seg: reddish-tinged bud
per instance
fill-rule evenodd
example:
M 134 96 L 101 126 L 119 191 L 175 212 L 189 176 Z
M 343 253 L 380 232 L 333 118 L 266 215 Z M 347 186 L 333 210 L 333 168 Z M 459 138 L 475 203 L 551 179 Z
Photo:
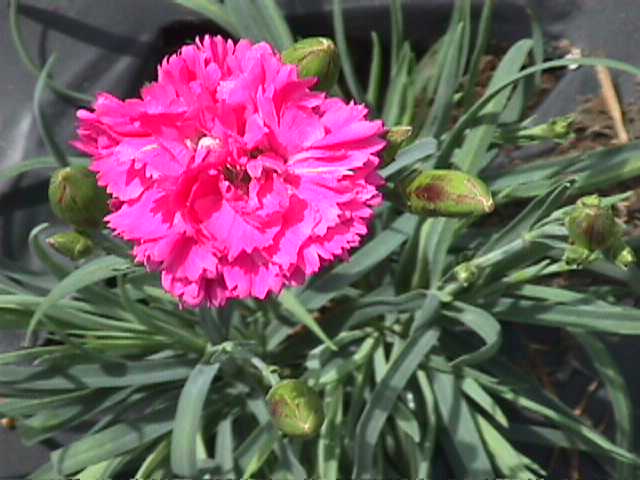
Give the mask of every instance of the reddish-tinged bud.
M 57 170 L 51 177 L 49 188 L 49 199 L 52 210 L 63 221 L 80 229 L 93 229 L 101 226 L 105 215 L 109 212 L 108 201 L 108 196 L 105 190 L 97 185 L 95 174 L 90 171 L 85 167 L 79 166 L 72 166 Z
M 266 397 L 270 407 L 273 420 L 278 429 L 290 436 L 309 438 L 318 434 L 324 420 L 324 415 L 322 401 L 318 393 L 302 381 L 293 379 L 283 381 L 273 387 Z

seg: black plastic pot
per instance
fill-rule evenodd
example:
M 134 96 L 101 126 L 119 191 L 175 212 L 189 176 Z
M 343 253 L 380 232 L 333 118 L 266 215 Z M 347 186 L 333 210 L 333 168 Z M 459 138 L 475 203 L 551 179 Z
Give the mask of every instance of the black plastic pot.
M 20 6 L 20 17 L 26 47 L 40 65 L 55 51 L 59 55 L 53 72 L 59 83 L 93 94 L 104 89 L 120 96 L 134 96 L 144 81 L 153 79 L 156 65 L 162 57 L 196 35 L 208 32 L 223 33 L 214 25 L 170 1 L 151 0 L 96 2 L 85 0 L 68 0 L 64 2 L 33 1 Z M 553 38 L 565 37 L 585 52 L 595 52 L 640 65 L 640 11 L 635 0 L 604 1 L 600 0 L 498 0 L 494 28 L 496 42 L 507 44 L 530 34 L 528 7 L 541 18 L 547 34 Z M 8 7 L 5 1 L 0 10 L 0 59 L 3 66 L 0 85 L 0 168 L 46 153 L 37 131 L 32 113 L 32 100 L 35 78 L 20 61 L 11 41 L 8 23 Z M 43 174 L 28 174 L 9 184 L 0 184 L 0 254 L 35 269 L 40 268 L 28 255 L 25 239 L 36 224 L 51 219 L 46 192 L 47 177 Z M 384 43 L 389 43 L 388 0 L 344 0 L 349 40 L 364 75 L 369 61 L 370 30 L 378 31 Z M 445 31 L 453 0 L 404 0 L 405 30 L 417 50 L 425 50 Z M 15 433 L 0 430 L 0 478 L 22 478 L 47 459 L 50 445 L 23 447 Z M 296 35 L 332 35 L 331 18 L 331 0 L 280 0 Z M 580 69 L 566 76 L 538 110 L 541 120 L 573 111 L 580 96 L 597 91 L 597 84 L 591 71 Z M 48 93 L 42 108 L 58 139 L 73 138 L 75 106 Z M 640 380 L 635 373 L 633 349 L 621 343 L 614 351 L 622 366 L 626 366 L 632 394 L 639 401 Z M 20 331 L 15 334 L 0 336 L 0 351 L 14 350 L 19 345 Z M 631 79 L 625 78 L 620 83 L 624 95 L 629 96 L 634 90 Z M 483 0 L 474 0 L 476 12 L 482 6 Z

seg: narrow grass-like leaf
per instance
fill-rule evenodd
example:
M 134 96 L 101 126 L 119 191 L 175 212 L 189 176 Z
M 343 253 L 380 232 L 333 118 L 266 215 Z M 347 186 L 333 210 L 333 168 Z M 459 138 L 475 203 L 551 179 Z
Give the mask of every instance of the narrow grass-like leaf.
M 281 52 L 291 46 L 294 42 L 293 36 L 288 24 L 280 8 L 275 0 L 259 0 L 254 2 L 255 7 L 259 9 L 267 23 L 267 25 L 271 33 L 271 38 L 274 40 L 273 45 Z
M 506 416 L 500 406 L 495 401 L 482 387 L 477 381 L 469 377 L 464 377 L 460 383 L 460 387 L 470 400 L 476 403 L 484 409 L 488 414 L 492 416 L 497 423 L 508 429 L 509 423 Z
M 74 480 L 107 480 L 113 478 L 116 473 L 127 463 L 136 452 L 132 452 L 128 455 L 121 455 L 87 467 L 75 476 L 74 475 Z
M 235 23 L 225 10 L 225 6 L 218 0 L 172 0 L 176 3 L 185 7 L 193 10 L 212 20 L 225 30 L 235 37 L 240 37 L 241 33 Z
M 32 474 L 30 478 L 34 480 L 48 480 L 57 476 L 68 476 L 79 471 L 84 468 L 115 457 L 136 448 L 165 434 L 173 428 L 173 418 L 175 407 L 170 404 L 144 416 L 129 420 L 125 423 L 120 423 L 94 435 L 87 436 L 61 449 L 52 452 L 51 461 Z
M 264 21 L 261 13 L 259 13 L 252 0 L 237 0 L 230 2 L 224 2 L 225 11 L 235 24 L 241 37 L 250 39 L 256 42 L 263 41 L 272 42 L 271 33 Z
M 33 103 L 34 116 L 38 129 L 47 149 L 59 166 L 64 167 L 70 165 L 66 155 L 56 141 L 47 121 L 42 112 L 42 95 L 47 84 L 46 80 L 55 60 L 55 53 L 47 61 L 38 78 L 34 92 Z
M 482 58 L 485 53 L 491 32 L 492 23 L 495 0 L 485 0 L 481 15 L 473 54 L 470 63 L 467 76 L 467 84 L 465 89 L 462 103 L 464 110 L 468 109 L 475 98 L 476 92 L 476 84 L 479 77 L 480 69 Z
M 351 95 L 358 103 L 364 101 L 364 93 L 356 74 L 355 68 L 351 56 L 347 42 L 343 9 L 342 0 L 333 0 L 332 7 L 332 13 L 334 33 L 336 44 L 340 58 L 341 65 L 343 74 Z
M 439 80 L 437 91 L 435 94 L 435 99 L 424 127 L 420 133 L 421 137 L 426 136 L 438 138 L 442 134 L 449 123 L 451 112 L 453 108 L 453 95 L 459 83 L 459 78 L 457 77 L 460 58 L 461 45 L 463 40 L 464 26 L 460 23 L 454 31 L 450 46 L 446 52 L 445 62 Z
M 318 444 L 317 453 L 318 457 L 317 462 L 317 478 L 326 479 L 339 478 L 339 466 L 340 462 L 343 433 L 341 426 L 343 419 L 343 407 L 344 393 L 343 386 L 339 384 L 335 384 L 326 388 L 324 399 L 325 421 L 321 429 Z
M 403 169 L 411 166 L 421 160 L 425 159 L 436 152 L 438 145 L 437 141 L 429 137 L 421 138 L 415 142 L 399 151 L 394 160 L 380 171 L 380 173 L 383 177 L 388 178 Z
M 369 242 L 361 248 L 351 257 L 350 261 L 342 263 L 326 274 L 318 276 L 318 279 L 305 288 L 298 296 L 301 303 L 311 310 L 318 309 L 348 286 L 363 276 L 375 266 L 385 259 L 407 239 L 407 232 L 411 227 L 414 217 L 410 214 L 403 214 L 394 221 L 391 226 L 376 236 Z
M 171 452 L 170 456 L 172 469 L 178 475 L 190 478 L 195 477 L 198 472 L 198 465 L 196 451 L 197 435 L 201 427 L 203 411 L 209 388 L 220 366 L 219 363 L 204 362 L 197 365 L 190 374 L 181 392 L 178 402 L 171 440 Z
M 545 195 L 533 201 L 513 220 L 504 228 L 500 232 L 494 236 L 479 250 L 478 255 L 485 254 L 493 250 L 496 250 L 512 242 L 531 230 L 531 227 L 555 211 L 560 204 L 565 199 L 569 189 L 569 185 L 565 183 L 559 186 Z
M 505 362 L 494 362 L 491 369 L 500 376 L 503 382 L 526 383 L 526 386 L 521 387 L 516 390 L 504 387 L 493 381 L 486 381 L 481 378 L 477 378 L 487 389 L 493 391 L 499 396 L 513 403 L 520 408 L 528 410 L 549 420 L 553 425 L 557 426 L 569 434 L 573 439 L 589 446 L 592 453 L 604 454 L 640 467 L 640 457 L 636 454 L 626 450 L 616 445 L 599 432 L 588 425 L 575 415 L 572 410 L 558 400 L 547 395 L 535 385 L 523 381 L 521 372 L 517 370 Z
M 573 329 L 573 333 L 591 359 L 593 364 L 606 387 L 612 406 L 615 419 L 615 426 L 616 444 L 629 451 L 634 451 L 634 410 L 625 380 L 615 361 L 604 344 L 594 335 Z M 618 461 L 616 465 L 616 478 L 634 478 L 634 468 L 626 462 Z
M 619 306 L 608 308 L 589 306 L 554 305 L 516 299 L 503 298 L 499 300 L 492 311 L 496 317 L 506 321 L 550 327 L 570 328 L 590 332 L 599 332 L 617 334 L 640 335 L 640 310 Z
M 402 112 L 405 105 L 405 100 L 408 89 L 407 81 L 409 76 L 409 70 L 413 56 L 408 43 L 405 44 L 400 52 L 399 59 L 391 77 L 384 103 L 382 117 L 386 126 L 391 127 L 397 124 L 401 117 Z
M 493 135 L 496 129 L 496 118 L 506 106 L 510 93 L 509 89 L 505 89 L 490 102 L 478 115 L 483 118 L 484 123 L 468 132 L 463 144 L 452 160 L 454 164 L 462 170 L 476 175 L 484 166 L 483 161 L 492 140 Z M 531 50 L 532 44 L 531 40 L 521 40 L 511 47 L 498 66 L 488 87 L 490 89 L 501 83 L 506 79 L 510 78 L 522 68 Z M 449 159 L 442 156 L 439 160 L 439 165 L 446 165 Z
M 130 261 L 114 256 L 105 256 L 92 261 L 84 265 L 67 276 L 48 294 L 34 313 L 27 332 L 27 341 L 28 343 L 38 323 L 46 312 L 48 308 L 56 303 L 56 302 L 86 286 L 92 285 L 100 281 L 133 271 L 137 268 Z
M 391 37 L 391 50 L 390 75 L 393 75 L 393 73 L 397 68 L 404 38 L 404 33 L 402 5 L 401 0 L 391 0 L 389 7 L 390 11 Z
M 535 64 L 542 64 L 544 61 L 544 44 L 545 42 L 543 28 L 540 19 L 534 9 L 529 8 L 528 13 L 531 23 L 531 35 L 533 43 L 532 52 Z M 539 71 L 534 75 L 536 87 L 540 88 L 542 85 L 542 72 Z
M 371 31 L 372 47 L 372 56 L 370 64 L 369 76 L 367 86 L 367 91 L 365 96 L 366 102 L 374 108 L 374 110 L 378 110 L 378 105 L 382 83 L 383 53 L 379 37 L 376 31 Z
M 444 313 L 464 324 L 480 336 L 486 344 L 476 351 L 461 356 L 452 362 L 452 367 L 467 366 L 473 365 L 480 363 L 496 354 L 500 347 L 502 342 L 502 331 L 500 325 L 491 314 L 485 310 L 460 302 L 454 302 L 453 307 L 458 311 L 454 312 L 443 311 Z
M 440 152 L 441 158 L 449 158 L 454 150 L 459 144 L 460 140 L 468 128 L 476 121 L 478 116 L 483 109 L 492 102 L 494 98 L 520 80 L 537 72 L 556 68 L 567 67 L 575 64 L 587 66 L 597 66 L 599 65 L 622 71 L 634 76 L 640 76 L 640 69 L 629 64 L 611 59 L 582 57 L 584 58 L 580 58 L 563 60 L 555 60 L 547 62 L 527 68 L 514 75 L 510 78 L 495 86 L 487 90 L 481 99 L 476 102 L 457 122 L 455 126 L 450 132 L 442 146 Z
M 383 378 L 376 387 L 359 420 L 356 431 L 353 478 L 370 477 L 374 475 L 373 462 L 373 455 L 378 438 L 398 396 L 425 357 L 437 343 L 439 335 L 439 330 L 431 325 L 439 309 L 439 302 L 435 296 L 429 296 L 425 301 L 425 305 L 419 327 L 415 330 L 398 355 L 387 368 Z
M 159 478 L 157 474 L 162 467 L 163 464 L 168 462 L 168 458 L 170 453 L 170 439 L 168 435 L 164 440 L 162 440 L 144 460 L 133 478 L 143 480 L 149 480 Z
M 47 168 L 54 168 L 59 164 L 51 157 L 39 157 L 33 159 L 27 160 L 7 167 L 0 170 L 0 181 L 5 181 L 10 179 L 23 173 L 35 170 Z
M 480 414 L 475 414 L 474 417 L 480 433 L 498 469 L 506 478 L 513 479 L 544 478 L 548 475 L 542 468 L 533 461 L 515 449 L 508 440 L 501 435 L 495 427 Z
M 424 439 L 422 445 L 422 453 L 423 451 L 422 461 L 417 466 L 416 478 L 432 478 L 431 472 L 434 449 L 435 449 L 438 429 L 438 424 L 437 401 L 427 375 L 424 370 L 420 370 L 415 374 L 425 403 L 426 411 L 426 421 Z
M 216 433 L 215 450 L 215 459 L 220 465 L 222 472 L 222 476 L 230 478 L 233 476 L 234 470 L 234 458 L 233 454 L 235 450 L 235 440 L 233 430 L 233 417 L 228 417 L 219 423 Z
M 159 359 L 130 362 L 117 361 L 110 364 L 77 364 L 65 366 L 3 366 L 0 370 L 0 390 L 6 385 L 11 385 L 15 387 L 23 387 L 34 391 L 45 390 L 55 390 L 59 391 L 93 388 L 107 388 L 146 385 L 150 385 L 186 379 L 193 368 L 193 360 L 181 358 L 163 360 Z
M 473 418 L 473 412 L 464 398 L 454 376 L 432 370 L 431 374 L 433 389 L 436 397 L 442 424 L 446 429 L 450 442 L 445 443 L 457 478 L 496 478 L 493 468 L 484 444 Z
M 294 294 L 288 290 L 285 290 L 279 295 L 278 300 L 282 307 L 292 315 L 295 320 L 305 326 L 332 349 L 337 350 L 337 348 L 330 338 L 325 333 L 311 314 Z
M 276 443 L 276 433 L 272 424 L 269 422 L 258 426 L 246 440 L 236 449 L 235 457 L 242 473 L 242 480 L 253 477 L 258 469 L 262 466 L 271 453 Z

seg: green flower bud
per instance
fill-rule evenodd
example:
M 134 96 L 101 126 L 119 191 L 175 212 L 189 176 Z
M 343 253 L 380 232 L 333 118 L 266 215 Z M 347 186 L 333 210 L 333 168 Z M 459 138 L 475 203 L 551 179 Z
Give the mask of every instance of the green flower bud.
M 386 135 L 387 144 L 383 152 L 383 165 L 385 166 L 392 162 L 400 149 L 413 133 L 413 128 L 410 126 L 397 126 L 389 129 Z
M 476 280 L 478 276 L 479 272 L 477 267 L 473 265 L 469 262 L 465 262 L 455 267 L 454 272 L 457 280 L 464 286 L 468 286 Z
M 497 131 L 495 141 L 501 143 L 512 145 L 526 145 L 538 143 L 551 140 L 558 143 L 564 143 L 572 139 L 574 135 L 572 127 L 575 119 L 573 115 L 567 115 L 552 119 L 548 122 L 543 124 L 531 127 L 518 126 L 512 127 L 505 127 Z
M 57 170 L 51 177 L 49 188 L 49 199 L 52 210 L 58 217 L 67 223 L 81 229 L 91 229 L 100 227 L 104 217 L 109 211 L 108 202 L 108 196 L 105 190 L 98 186 L 95 175 L 84 166 L 72 166 Z
M 403 192 L 407 202 L 408 210 L 414 213 L 432 216 L 454 217 L 485 214 L 493 211 L 495 206 L 492 196 L 486 184 L 477 178 L 461 171 L 453 170 L 429 170 L 417 174 L 410 182 Z
M 635 264 L 637 259 L 635 254 L 633 250 L 622 241 L 619 241 L 613 248 L 613 257 L 615 264 L 624 270 L 627 270 L 631 265 Z
M 622 231 L 613 214 L 611 208 L 602 206 L 600 198 L 596 195 L 592 195 L 579 199 L 573 211 L 566 219 L 565 223 L 570 239 L 573 244 L 590 252 L 606 250 L 621 240 Z
M 91 239 L 80 233 L 76 232 L 64 232 L 53 235 L 47 239 L 47 243 L 55 250 L 59 253 L 73 260 L 80 260 L 90 255 L 94 249 L 94 245 Z
M 324 420 L 324 415 L 322 401 L 316 391 L 300 380 L 291 379 L 283 381 L 273 387 L 267 396 L 273 420 L 278 429 L 290 436 L 306 438 L 310 438 L 318 434 Z
M 318 83 L 315 87 L 320 90 L 327 91 L 331 89 L 337 80 L 340 69 L 340 64 L 336 46 L 332 40 L 322 37 L 311 37 L 299 41 L 282 53 L 282 59 L 285 63 L 298 65 L 301 78 L 318 77 Z

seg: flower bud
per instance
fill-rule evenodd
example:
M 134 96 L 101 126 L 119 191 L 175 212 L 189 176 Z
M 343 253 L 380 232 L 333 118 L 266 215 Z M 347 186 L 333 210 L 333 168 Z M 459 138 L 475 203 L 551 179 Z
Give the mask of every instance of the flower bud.
M 91 239 L 81 233 L 75 232 L 64 232 L 53 235 L 47 239 L 47 243 L 57 252 L 73 260 L 80 260 L 90 255 L 94 249 L 94 245 Z
M 413 133 L 413 128 L 410 126 L 397 126 L 389 129 L 386 135 L 387 144 L 383 152 L 383 165 L 385 166 L 392 162 L 400 149 Z
M 108 196 L 105 190 L 98 186 L 95 175 L 84 166 L 72 166 L 57 170 L 51 177 L 49 188 L 49 199 L 52 210 L 58 217 L 67 223 L 81 229 L 87 229 L 98 228 L 102 223 L 104 216 L 109 212 L 108 201 Z
M 408 210 L 414 213 L 432 216 L 454 217 L 485 214 L 493 211 L 495 206 L 492 196 L 486 184 L 477 178 L 461 171 L 455 170 L 428 170 L 417 174 L 410 182 L 403 192 L 407 202 Z
M 613 257 L 615 264 L 624 270 L 627 270 L 631 265 L 635 264 L 637 259 L 634 251 L 621 240 L 613 247 Z
M 318 81 L 316 88 L 320 90 L 327 91 L 331 89 L 337 80 L 340 68 L 340 64 L 336 46 L 332 40 L 322 37 L 311 37 L 299 41 L 282 53 L 282 60 L 288 64 L 296 64 L 299 68 L 299 73 L 302 78 L 317 77 Z
M 551 140 L 558 143 L 564 143 L 574 138 L 573 125 L 575 119 L 573 114 L 554 118 L 543 124 L 530 127 L 517 126 L 512 128 L 506 127 L 497 131 L 495 140 L 499 143 L 511 145 L 526 145 L 538 143 Z
M 467 287 L 476 280 L 479 274 L 478 268 L 469 262 L 465 262 L 454 268 L 454 273 L 457 279 L 463 286 Z
M 278 429 L 290 436 L 309 438 L 318 434 L 324 420 L 324 415 L 322 401 L 316 391 L 300 380 L 291 379 L 283 381 L 273 387 L 267 396 L 273 420 Z
M 622 231 L 613 214 L 611 208 L 602 206 L 600 198 L 596 195 L 592 195 L 579 199 L 572 213 L 567 216 L 565 223 L 569 236 L 573 244 L 590 252 L 606 250 L 614 245 L 621 239 Z

